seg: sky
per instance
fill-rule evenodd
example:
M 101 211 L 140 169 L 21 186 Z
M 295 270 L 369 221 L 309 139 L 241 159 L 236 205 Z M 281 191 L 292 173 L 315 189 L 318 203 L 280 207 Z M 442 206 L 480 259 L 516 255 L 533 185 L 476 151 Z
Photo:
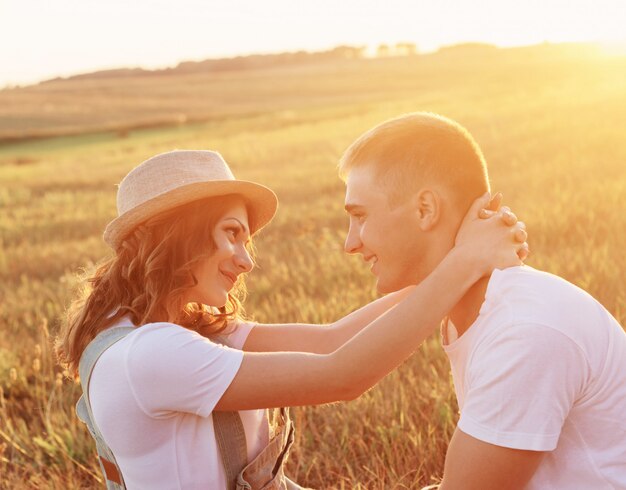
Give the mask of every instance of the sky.
M 414 42 L 422 53 L 442 46 L 466 42 L 485 42 L 503 46 L 529 45 L 544 42 L 594 41 L 626 43 L 626 0 L 317 0 L 313 1 L 275 0 L 242 1 L 238 0 L 55 0 L 0 0 L 0 87 L 29 84 L 46 79 L 104 69 L 124 67 L 162 68 L 175 65 L 181 61 L 300 50 L 319 51 L 343 44 L 376 46 L 381 43 Z

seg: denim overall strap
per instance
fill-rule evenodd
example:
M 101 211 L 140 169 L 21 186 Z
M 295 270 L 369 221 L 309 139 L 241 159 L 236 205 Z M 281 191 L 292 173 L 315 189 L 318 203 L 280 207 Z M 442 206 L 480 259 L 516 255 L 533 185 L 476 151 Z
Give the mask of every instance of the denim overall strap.
M 236 483 L 238 474 L 247 464 L 247 447 L 244 429 L 239 413 L 237 411 L 229 412 L 220 412 L 214 411 L 212 414 L 215 434 L 225 472 L 228 490 L 236 490 Z
M 293 490 L 302 488 L 287 478 L 284 473 L 284 464 L 288 456 L 289 450 L 294 440 L 294 431 L 287 408 L 280 408 L 274 424 L 274 434 L 269 443 L 239 474 L 237 480 L 237 490 Z
M 94 420 L 89 397 L 89 384 L 92 372 L 96 362 L 105 350 L 134 330 L 134 327 L 111 327 L 100 333 L 88 344 L 81 357 L 79 364 L 79 372 L 83 393 L 76 406 L 77 415 L 87 426 L 96 443 L 100 466 L 106 479 L 107 490 L 120 490 L 126 488 L 119 467 L 111 450 L 107 445 Z
M 227 412 L 219 411 L 213 411 L 212 414 L 215 435 L 226 477 L 227 486 L 227 490 L 236 490 L 236 483 L 239 472 L 248 464 L 247 457 L 247 446 L 244 428 L 241 418 L 238 411 Z M 214 335 L 210 337 L 210 341 L 223 345 L 228 345 L 227 337 L 222 335 Z

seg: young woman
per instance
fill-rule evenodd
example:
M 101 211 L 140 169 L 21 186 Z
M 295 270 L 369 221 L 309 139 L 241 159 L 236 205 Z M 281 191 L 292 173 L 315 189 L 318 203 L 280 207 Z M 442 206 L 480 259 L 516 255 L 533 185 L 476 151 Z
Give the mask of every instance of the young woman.
M 97 269 L 86 295 L 74 304 L 57 344 L 60 360 L 82 378 L 84 399 L 78 406 L 79 416 L 86 421 L 95 439 L 109 488 L 139 488 L 282 489 L 299 487 L 285 478 L 282 467 L 293 438 L 293 429 L 283 409 L 271 431 L 265 409 L 351 400 L 358 397 L 411 355 L 473 283 L 495 269 L 519 264 L 518 252 L 524 249 L 525 234 L 510 213 L 500 213 L 500 218 L 478 219 L 489 198 L 478 200 L 468 213 L 455 247 L 429 277 L 417 286 L 383 297 L 331 325 L 253 325 L 240 319 L 237 295 L 241 290 L 243 275 L 253 270 L 249 238 L 271 220 L 278 204 L 273 192 L 258 184 L 236 180 L 219 154 L 208 151 L 174 151 L 153 157 L 129 172 L 118 188 L 118 216 L 106 227 L 104 238 L 116 254 Z

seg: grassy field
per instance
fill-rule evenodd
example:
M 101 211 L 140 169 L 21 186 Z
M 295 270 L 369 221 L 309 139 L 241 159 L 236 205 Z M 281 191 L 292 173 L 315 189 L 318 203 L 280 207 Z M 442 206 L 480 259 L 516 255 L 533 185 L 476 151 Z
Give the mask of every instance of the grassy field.
M 50 345 L 81 268 L 88 268 L 110 252 L 100 238 L 104 226 L 115 214 L 115 184 L 133 166 L 152 155 L 175 148 L 217 149 L 224 155 L 238 177 L 261 182 L 275 189 L 282 203 L 275 221 L 257 240 L 259 267 L 250 275 L 246 310 L 256 321 L 330 322 L 376 296 L 366 266 L 341 251 L 347 223 L 343 210 L 343 185 L 336 175 L 336 163 L 343 149 L 361 132 L 384 119 L 409 111 L 430 110 L 457 119 L 476 136 L 488 160 L 493 188 L 504 192 L 505 200 L 528 225 L 532 252 L 528 264 L 560 275 L 592 293 L 626 326 L 625 254 L 626 244 L 626 59 L 546 46 L 523 50 L 455 51 L 422 57 L 338 62 L 322 65 L 178 78 L 125 82 L 62 82 L 0 92 L 0 136 L 6 139 L 90 131 L 84 134 L 0 145 L 0 488 L 93 488 L 101 481 L 91 441 L 72 411 L 80 390 L 55 364 Z M 435 335 L 408 362 L 364 396 L 350 403 L 294 410 L 299 436 L 289 464 L 290 474 L 304 484 L 315 488 L 360 489 L 418 488 L 440 479 L 446 447 L 458 416 L 447 361 Z M 151 121 L 174 126 L 135 129 Z

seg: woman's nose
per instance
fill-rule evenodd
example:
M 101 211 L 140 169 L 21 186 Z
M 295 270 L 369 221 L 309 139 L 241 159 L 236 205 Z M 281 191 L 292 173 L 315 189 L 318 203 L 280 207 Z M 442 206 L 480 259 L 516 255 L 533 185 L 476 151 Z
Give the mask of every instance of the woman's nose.
M 243 249 L 236 253 L 234 258 L 237 268 L 242 272 L 249 272 L 253 269 L 254 263 L 250 255 L 247 250 Z

